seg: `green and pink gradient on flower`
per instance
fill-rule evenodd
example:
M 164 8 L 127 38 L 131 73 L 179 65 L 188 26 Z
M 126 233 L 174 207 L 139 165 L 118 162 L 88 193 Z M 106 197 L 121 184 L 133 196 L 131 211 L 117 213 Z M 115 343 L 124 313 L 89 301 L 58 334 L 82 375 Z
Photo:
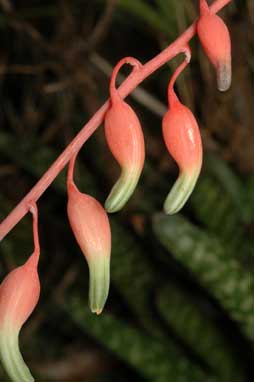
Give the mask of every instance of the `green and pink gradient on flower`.
M 200 0 L 200 17 L 197 23 L 197 31 L 199 38 L 204 50 L 212 64 L 213 64 L 216 70 L 217 80 L 217 86 L 220 91 L 224 91 L 228 90 L 231 84 L 231 42 L 229 32 L 227 27 L 223 21 L 220 17 L 212 13 L 209 8 L 206 0 Z
M 28 382 L 35 381 L 24 361 L 19 349 L 19 333 L 23 325 L 31 314 L 36 306 L 39 299 L 40 291 L 40 283 L 38 273 L 38 264 L 40 252 L 38 233 L 37 207 L 33 203 L 30 208 L 33 216 L 34 252 L 24 264 L 11 271 L 2 282 L 0 286 L 0 357 L 6 372 L 13 382 Z
M 67 179 L 67 189 L 68 197 L 67 212 L 71 228 L 78 244 L 88 264 L 89 272 L 89 302 L 92 313 L 101 314 L 108 297 L 110 281 L 111 233 L 109 219 L 107 213 L 116 212 L 123 208 L 134 192 L 142 172 L 145 158 L 145 147 L 143 134 L 140 122 L 134 111 L 123 99 L 119 90 L 115 88 L 116 77 L 123 64 L 131 64 L 133 70 L 126 81 L 130 81 L 143 71 L 143 67 L 139 61 L 132 57 L 127 57 L 119 61 L 113 71 L 110 83 L 110 99 L 100 122 L 104 119 L 105 137 L 110 150 L 120 167 L 121 171 L 120 176 L 106 199 L 104 207 L 93 196 L 80 192 L 74 181 L 74 166 L 80 147 L 75 150 L 66 148 L 67 152 L 71 151 L 72 155 L 68 157 L 69 165 Z M 40 293 L 40 283 L 38 275 L 38 264 L 40 253 L 38 230 L 38 214 L 35 202 L 31 201 L 28 206 L 23 206 L 26 211 L 30 210 L 33 215 L 34 252 L 24 264 L 13 270 L 5 277 L 0 286 L 0 358 L 5 369 L 11 380 L 15 382 L 29 382 L 34 380 L 22 357 L 19 348 L 19 333 L 23 325 L 36 307 Z M 202 165 L 202 144 L 198 124 L 190 109 L 183 105 L 176 94 L 174 87 L 175 81 L 190 61 L 191 53 L 187 42 L 181 44 L 176 53 L 185 53 L 185 59 L 179 66 L 171 78 L 168 87 L 168 109 L 162 121 L 162 128 L 163 138 L 168 151 L 179 167 L 179 175 L 164 203 L 164 211 L 168 214 L 177 213 L 185 204 L 192 192 L 198 179 Z M 224 91 L 229 88 L 231 81 L 231 53 L 229 33 L 223 21 L 210 10 L 205 0 L 200 0 L 200 16 L 197 22 L 192 27 L 197 33 L 205 52 L 216 70 L 218 89 Z M 0 239 L 3 235 L 4 229 L 0 230 Z M 47 173 L 45 182 L 49 182 L 49 177 Z M 155 60 L 161 61 L 161 54 Z M 62 165 L 59 160 L 58 167 Z M 160 61 L 157 67 L 161 66 Z
M 106 211 L 96 199 L 89 195 L 80 192 L 75 185 L 73 178 L 73 173 L 76 156 L 71 159 L 68 172 L 67 184 L 68 198 L 67 213 L 72 230 L 81 250 L 87 261 L 89 269 L 89 300 L 91 311 L 97 314 L 101 313 L 105 304 L 106 300 L 108 296 L 110 279 L 110 264 L 111 242 L 111 233 L 109 221 Z
M 116 76 L 121 67 L 125 64 L 131 64 L 135 70 L 132 71 L 138 70 L 141 66 L 139 61 L 131 57 L 128 57 L 121 60 L 116 66 L 113 71 L 110 84 L 110 94 L 111 106 L 105 117 L 105 134 L 108 145 L 114 157 L 121 167 L 121 174 L 118 180 L 112 189 L 105 203 L 105 207 L 108 212 L 115 212 L 121 209 L 126 203 L 135 190 L 137 184 L 143 168 L 145 156 L 144 139 L 142 129 L 139 120 L 135 113 L 129 105 L 121 99 L 118 92 L 115 87 Z
M 176 213 L 182 208 L 192 192 L 198 178 L 202 164 L 202 145 L 198 125 L 191 111 L 180 102 L 174 90 L 174 84 L 177 77 L 187 65 L 190 62 L 191 54 L 189 47 L 182 49 L 186 56 L 185 60 L 176 70 L 169 83 L 168 90 L 168 99 L 169 109 L 165 115 L 162 122 L 163 136 L 166 146 L 169 152 L 178 165 L 179 169 L 179 176 L 168 195 L 164 203 L 164 211 L 168 214 L 172 214 Z

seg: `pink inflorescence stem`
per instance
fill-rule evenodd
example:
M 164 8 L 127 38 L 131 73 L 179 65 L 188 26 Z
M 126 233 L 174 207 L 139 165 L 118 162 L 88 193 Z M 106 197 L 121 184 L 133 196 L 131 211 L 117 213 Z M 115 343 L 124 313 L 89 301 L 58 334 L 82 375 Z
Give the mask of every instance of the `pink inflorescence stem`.
M 30 191 L 2 222 L 0 226 L 0 242 L 29 211 L 28 202 L 32 201 L 36 202 L 45 191 L 51 184 L 60 172 L 66 165 L 76 152 L 78 152 L 83 145 L 99 126 L 103 121 L 105 114 L 109 107 L 110 104 L 108 100 L 94 115 L 86 125 L 81 130 L 60 155 Z M 123 99 L 137 87 L 142 81 L 167 62 L 181 52 L 184 47 L 196 33 L 196 21 L 189 28 L 164 50 L 159 54 L 133 73 L 118 89 L 119 94 Z M 232 0 L 215 0 L 210 8 L 211 12 L 216 13 L 230 2 Z

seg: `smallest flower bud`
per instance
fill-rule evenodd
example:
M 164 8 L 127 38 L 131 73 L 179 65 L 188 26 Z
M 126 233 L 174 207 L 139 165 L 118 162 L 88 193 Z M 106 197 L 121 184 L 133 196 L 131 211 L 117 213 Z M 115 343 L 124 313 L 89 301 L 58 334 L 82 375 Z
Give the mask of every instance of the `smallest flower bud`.
M 197 23 L 197 32 L 201 43 L 205 52 L 212 63 L 216 69 L 217 79 L 217 86 L 220 91 L 224 91 L 228 90 L 231 84 L 231 44 L 230 37 L 228 29 L 226 25 L 220 17 L 212 13 L 209 8 L 207 4 L 206 0 L 200 0 L 200 17 Z
M 108 296 L 110 279 L 110 263 L 111 241 L 111 235 L 110 226 L 107 214 L 99 202 L 94 198 L 86 194 L 80 192 L 72 181 L 68 181 L 68 200 L 67 211 L 70 224 L 75 237 L 88 263 L 90 279 L 89 282 L 89 299 L 91 311 L 100 314 L 103 309 Z

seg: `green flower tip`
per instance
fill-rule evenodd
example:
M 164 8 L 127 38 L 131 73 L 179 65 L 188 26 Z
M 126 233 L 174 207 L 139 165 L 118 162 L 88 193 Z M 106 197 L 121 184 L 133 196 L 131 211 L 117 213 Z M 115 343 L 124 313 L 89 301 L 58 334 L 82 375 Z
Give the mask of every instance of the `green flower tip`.
M 19 349 L 19 342 L 18 335 L 17 331 L 13 328 L 7 325 L 6 328 L 2 329 L 0 333 L 0 358 L 7 374 L 12 382 L 33 382 L 34 379 L 24 361 Z
M 89 261 L 89 271 L 90 275 L 89 288 L 89 302 L 91 311 L 99 315 L 102 311 L 106 302 L 108 295 L 109 291 L 110 277 L 110 256 L 97 256 L 97 257 Z
M 116 183 L 113 187 L 108 197 L 105 202 L 105 208 L 107 212 L 111 213 L 119 211 L 126 203 L 134 192 L 140 176 L 140 171 L 132 171 L 128 170 L 123 170 L 120 177 Z
M 169 193 L 164 203 L 163 209 L 166 214 L 172 215 L 178 213 L 182 208 L 185 204 L 192 192 L 194 188 L 198 178 L 200 172 L 200 168 L 192 171 L 191 173 L 183 172 L 179 174 L 178 178 Z

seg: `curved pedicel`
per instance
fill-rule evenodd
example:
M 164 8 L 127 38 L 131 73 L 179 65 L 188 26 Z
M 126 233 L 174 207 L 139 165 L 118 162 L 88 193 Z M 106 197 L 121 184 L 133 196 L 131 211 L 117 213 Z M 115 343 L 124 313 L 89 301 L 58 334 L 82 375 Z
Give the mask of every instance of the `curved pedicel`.
M 179 175 L 177 180 L 168 195 L 164 203 L 164 209 L 167 214 L 173 214 L 178 212 L 183 207 L 193 190 L 200 172 L 202 163 L 202 144 L 198 125 L 191 111 L 180 102 L 174 91 L 174 84 L 177 77 L 187 65 L 191 56 L 189 47 L 187 47 L 182 51 L 185 53 L 186 57 L 185 61 L 177 68 L 169 83 L 168 90 L 168 95 L 169 109 L 165 115 L 162 124 L 164 140 L 168 150 L 178 165 L 179 169 Z
M 228 90 L 231 84 L 231 46 L 230 35 L 228 29 L 226 25 L 220 17 L 212 13 L 209 8 L 207 4 L 206 0 L 200 0 L 200 17 L 197 23 L 197 32 L 201 43 L 205 52 L 210 60 L 214 66 L 216 70 L 217 80 L 217 86 L 220 91 L 224 91 Z
M 121 167 L 121 174 L 118 180 L 112 189 L 105 203 L 105 207 L 108 212 L 116 212 L 122 208 L 128 200 L 134 191 L 137 184 L 143 168 L 145 156 L 144 139 L 142 129 L 139 121 L 133 109 L 125 102 L 121 98 L 115 86 L 115 82 L 117 74 L 121 67 L 125 64 L 130 64 L 134 67 L 134 71 L 139 69 L 141 66 L 140 62 L 130 56 L 121 60 L 116 66 L 113 71 L 110 83 L 110 92 L 111 106 L 105 116 L 105 134 L 108 145 L 114 157 Z
M 89 281 L 89 303 L 92 312 L 99 314 L 102 312 L 108 296 L 110 280 L 110 264 L 111 242 L 111 233 L 109 221 L 106 211 L 97 200 L 89 195 L 80 192 L 74 183 L 73 178 L 73 170 L 76 156 L 71 159 L 69 166 L 67 183 L 68 199 L 67 211 L 70 224 L 75 237 L 88 263 L 90 280 Z
M 33 214 L 34 251 L 24 265 L 18 267 L 10 272 L 1 283 L 0 288 L 0 356 L 3 366 L 11 381 L 18 382 L 28 382 L 35 381 L 24 361 L 19 349 L 19 333 L 21 328 L 33 311 L 38 301 L 40 293 L 40 283 L 37 270 L 40 252 L 38 235 L 37 214 L 37 209 L 34 204 L 30 210 Z

